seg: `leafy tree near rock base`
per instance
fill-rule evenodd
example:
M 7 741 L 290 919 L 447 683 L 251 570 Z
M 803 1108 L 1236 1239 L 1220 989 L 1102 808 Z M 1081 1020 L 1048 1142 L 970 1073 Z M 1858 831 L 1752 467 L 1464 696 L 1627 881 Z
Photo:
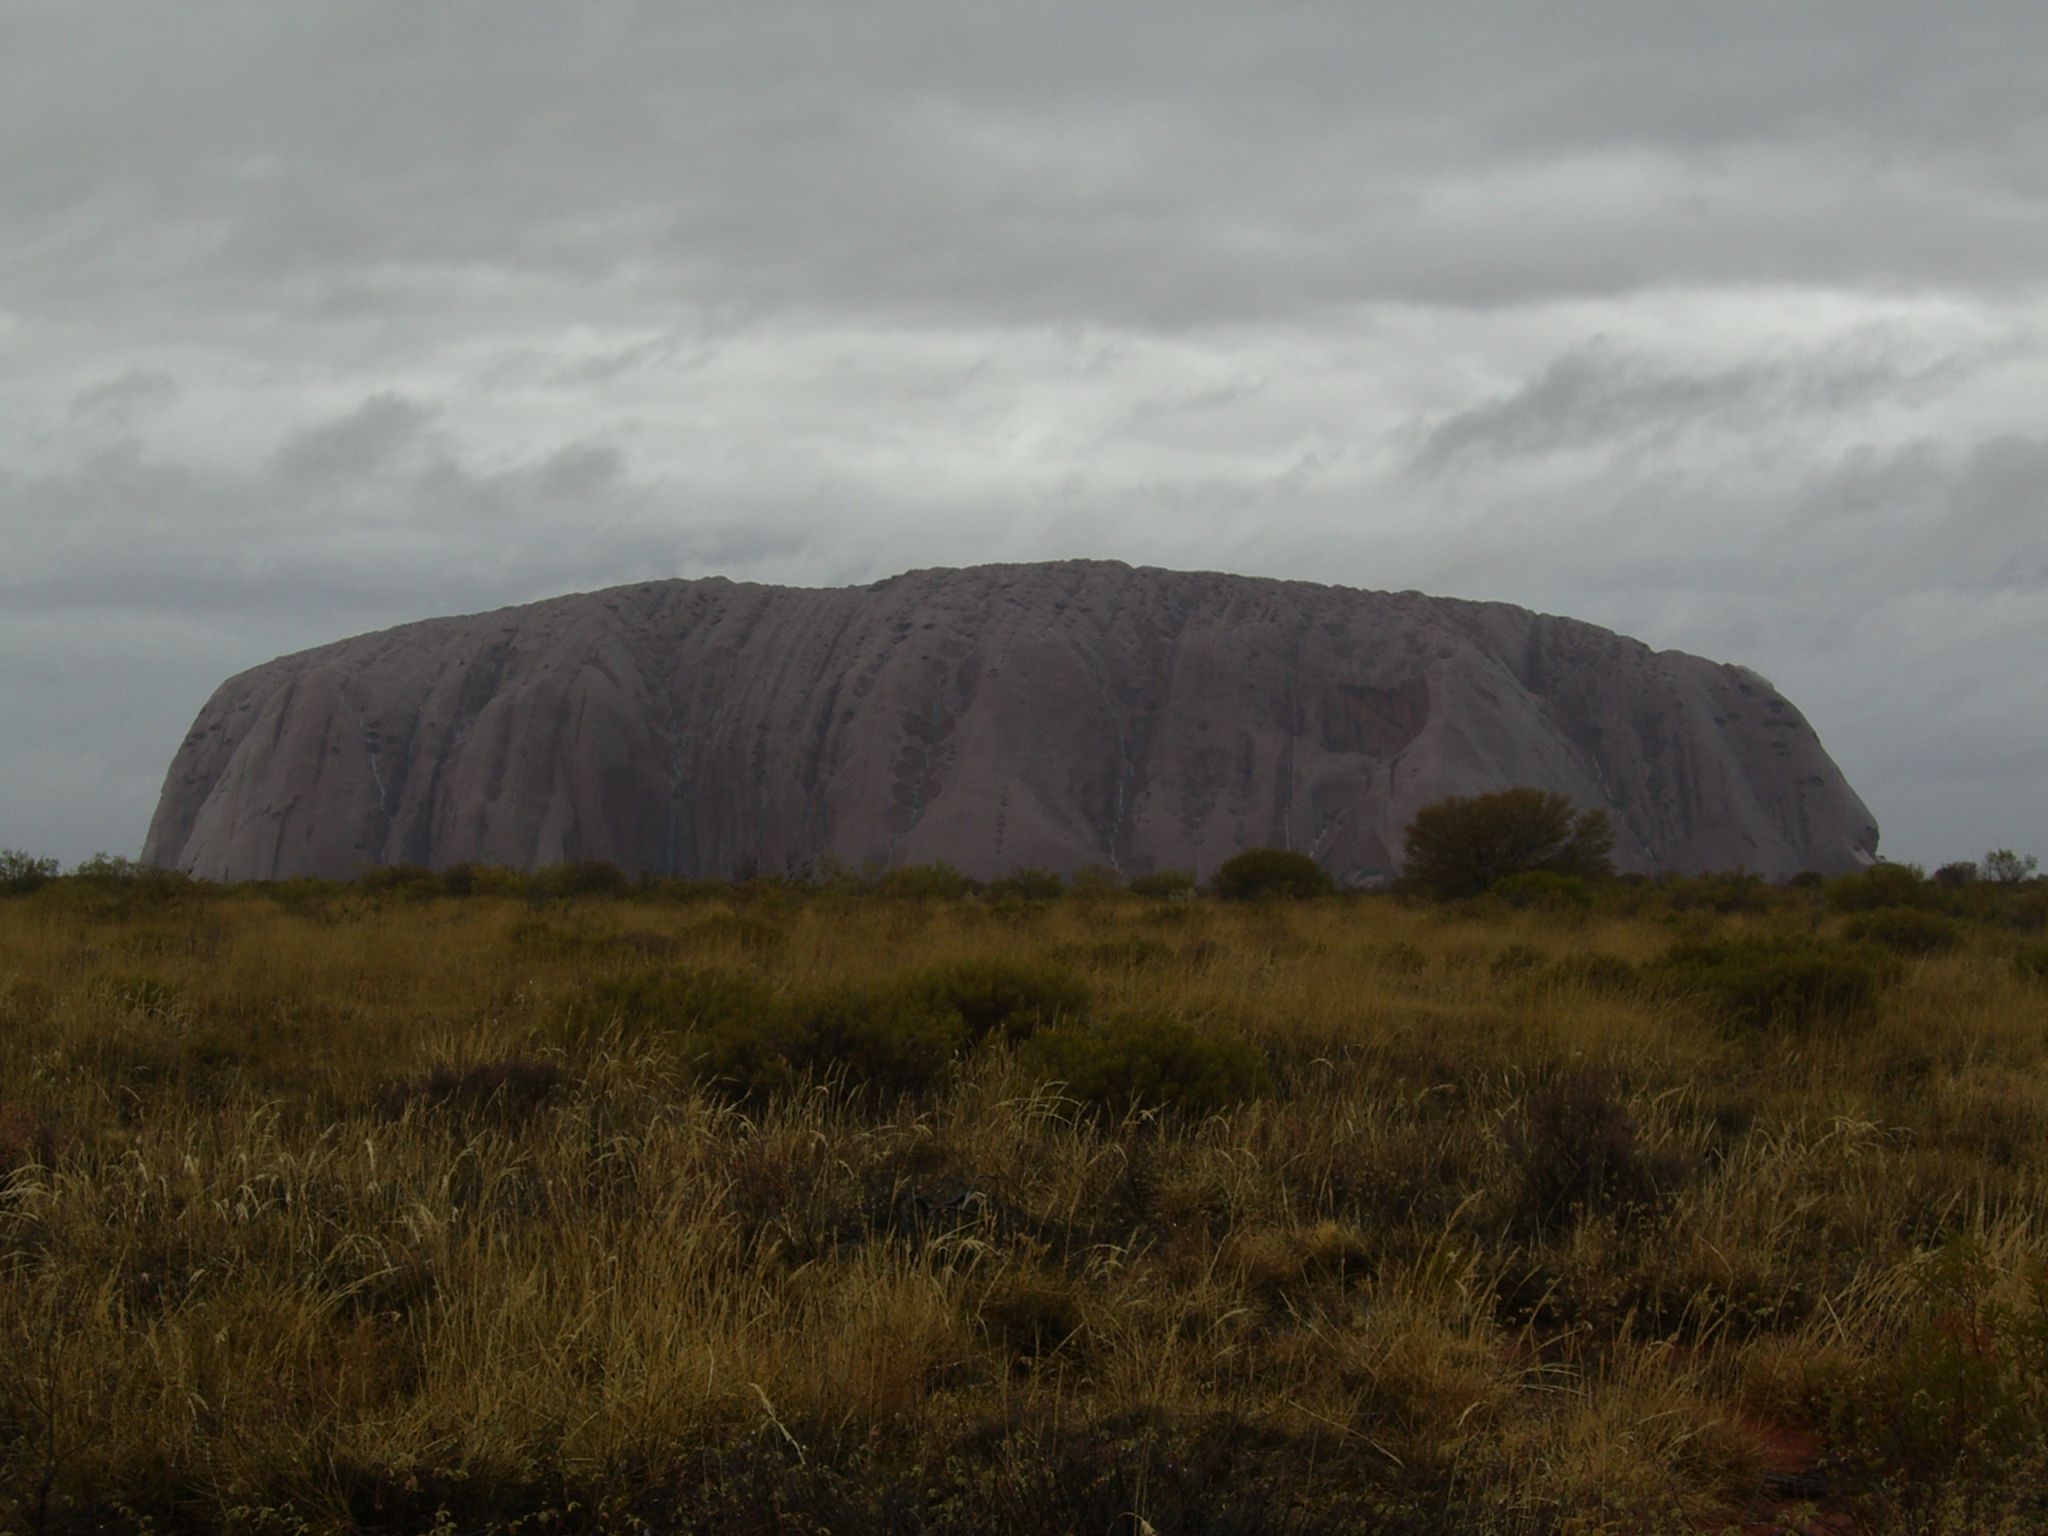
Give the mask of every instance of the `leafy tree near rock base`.
M 58 877 L 60 868 L 58 860 L 38 857 L 18 849 L 0 849 L 0 894 L 21 894 L 37 888 Z
M 1562 794 L 1525 786 L 1471 797 L 1452 797 L 1421 808 L 1406 831 L 1403 887 L 1444 900 L 1483 894 L 1500 880 L 1535 870 L 1584 879 L 1612 874 L 1613 832 L 1605 809 L 1579 810 Z
M 2003 884 L 2018 884 L 2032 877 L 2038 867 L 2038 860 L 2032 856 L 2022 856 L 2009 849 L 1996 849 L 1987 853 L 1981 863 L 1984 879 Z

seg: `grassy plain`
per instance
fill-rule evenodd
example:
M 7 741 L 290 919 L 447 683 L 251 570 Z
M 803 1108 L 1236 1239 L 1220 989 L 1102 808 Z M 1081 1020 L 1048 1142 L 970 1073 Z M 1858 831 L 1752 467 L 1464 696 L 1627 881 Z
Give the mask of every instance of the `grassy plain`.
M 1890 891 L 1876 923 L 1830 891 L 1723 882 L 1609 888 L 1592 903 L 1431 907 L 1377 895 L 1262 906 L 1104 894 L 957 900 L 771 886 L 563 896 L 68 879 L 0 905 L 0 1531 L 1535 1532 L 1789 1530 L 1817 1509 L 1843 1529 L 1975 1532 L 2048 1529 L 2048 999 L 2040 892 Z

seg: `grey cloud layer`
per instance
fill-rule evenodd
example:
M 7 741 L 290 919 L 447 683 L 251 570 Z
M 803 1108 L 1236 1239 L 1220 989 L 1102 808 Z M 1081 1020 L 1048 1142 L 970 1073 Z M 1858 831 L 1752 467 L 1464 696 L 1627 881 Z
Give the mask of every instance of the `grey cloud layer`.
M 200 307 L 241 307 L 250 289 L 309 318 L 356 314 L 400 300 L 407 271 L 477 267 L 560 273 L 646 301 L 674 285 L 746 309 L 855 304 L 906 313 L 1157 322 L 1261 318 L 1360 300 L 1492 303 L 1688 280 L 2035 283 L 2048 234 L 2038 6 L 1987 1 L 1930 18 L 1924 6 L 1784 7 L 1752 17 L 1623 6 L 1184 5 L 1170 17 L 1090 6 L 579 7 L 575 12 L 481 3 L 121 6 L 27 6 L 0 116 L 9 158 L 0 209 L 22 231 L 9 284 L 48 303 L 94 304 L 113 290 Z
M 2035 2 L 1744 9 L 1604 5 L 764 6 L 147 3 L 31 0 L 0 20 L 0 709 L 46 728 L 0 741 L 0 841 L 78 854 L 136 843 L 163 760 L 204 693 L 227 671 L 348 631 L 658 573 L 842 582 L 914 565 L 1081 554 L 1488 596 L 1553 608 L 1759 667 L 1802 702 L 1886 826 L 1889 851 L 1927 860 L 2025 840 L 2046 855 L 2047 454 L 2037 401 L 2048 397 L 2048 18 Z

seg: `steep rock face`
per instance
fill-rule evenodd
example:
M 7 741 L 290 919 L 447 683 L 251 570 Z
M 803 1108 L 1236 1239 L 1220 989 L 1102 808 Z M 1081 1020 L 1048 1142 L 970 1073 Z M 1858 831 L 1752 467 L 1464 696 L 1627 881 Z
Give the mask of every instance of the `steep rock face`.
M 1189 868 L 1205 875 L 1241 847 L 1276 844 L 1311 852 L 1341 880 L 1367 881 L 1398 869 L 1403 828 L 1418 807 L 1445 796 L 1536 784 L 1613 813 L 1620 866 L 1645 871 L 1743 867 L 1772 876 L 1856 868 L 1875 855 L 1877 828 L 1799 713 L 1757 674 L 1508 606 L 1094 562 L 918 571 L 860 588 L 809 591 L 707 580 L 646 583 L 365 635 L 273 661 L 223 683 L 175 755 L 143 854 L 147 862 L 221 880 L 341 875 L 384 862 L 538 864 L 596 857 L 633 870 L 708 875 L 948 861 L 980 877 L 1019 867 Z

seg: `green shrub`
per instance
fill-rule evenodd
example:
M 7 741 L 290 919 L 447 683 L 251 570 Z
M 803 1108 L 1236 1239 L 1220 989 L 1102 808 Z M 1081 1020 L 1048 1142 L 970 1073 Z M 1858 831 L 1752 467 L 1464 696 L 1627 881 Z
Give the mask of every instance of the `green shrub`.
M 962 874 L 950 864 L 939 862 L 920 865 L 908 865 L 889 871 L 874 883 L 875 894 L 894 899 L 960 900 L 980 890 L 979 883 Z
M 1962 946 L 1965 935 L 1960 924 L 1941 914 L 1914 907 L 1877 908 L 1853 917 L 1845 927 L 1845 935 L 1853 941 L 1872 943 L 1899 954 L 1926 955 L 1951 951 Z
M 442 894 L 444 887 L 442 877 L 422 866 L 410 864 L 379 864 L 365 867 L 356 873 L 352 882 L 360 891 L 376 895 L 416 900 Z
M 1117 1018 L 1099 1026 L 1063 1025 L 1036 1035 L 1027 1045 L 1023 1064 L 1041 1081 L 1062 1083 L 1068 1096 L 1112 1113 L 1165 1108 L 1200 1117 L 1262 1093 L 1270 1084 L 1263 1060 L 1252 1046 L 1235 1036 L 1199 1030 L 1184 1021 L 1155 1013 Z
M 1166 869 L 1138 876 L 1130 880 L 1127 887 L 1130 893 L 1144 898 L 1168 900 L 1185 899 L 1194 895 L 1199 886 L 1193 872 L 1177 869 Z
M 1867 948 L 1827 944 L 1810 938 L 1754 937 L 1677 945 L 1651 968 L 1651 976 L 1667 993 L 1704 998 L 1733 1022 L 1756 1027 L 1805 1027 L 1826 1023 L 1857 1025 L 1873 1021 L 1880 992 L 1897 973 L 1897 961 Z
M 906 981 L 908 990 L 927 999 L 936 1009 L 957 1014 L 971 1044 L 995 1035 L 1017 1040 L 1060 1022 L 1077 1020 L 1087 1014 L 1092 999 L 1087 983 L 1074 974 L 1054 966 L 974 958 L 919 973 Z
M 1094 863 L 1075 870 L 1067 881 L 1067 890 L 1071 895 L 1084 901 L 1100 901 L 1116 896 L 1122 889 L 1121 877 L 1113 867 Z
M 2022 976 L 2035 981 L 2048 982 L 2048 944 L 2033 944 L 2021 948 L 2015 955 L 2015 966 Z
M 713 1028 L 759 1024 L 776 1010 L 768 987 L 751 977 L 719 969 L 663 969 L 639 971 L 598 981 L 589 988 L 583 1014 L 590 1023 L 601 1027 L 615 1022 L 633 1033 L 654 1032 L 681 1035 Z
M 988 883 L 984 888 L 984 895 L 997 900 L 1039 901 L 1056 900 L 1064 894 L 1065 886 L 1059 874 L 1035 869 L 1019 869 L 1000 879 Z
M 775 954 L 785 945 L 787 936 L 782 928 L 760 919 L 732 913 L 718 913 L 682 931 L 677 941 L 682 947 L 700 951 L 725 949 L 758 956 Z
M 507 1058 L 460 1069 L 447 1065 L 436 1066 L 425 1075 L 388 1084 L 377 1093 L 376 1108 L 385 1119 L 398 1120 L 410 1109 L 422 1112 L 448 1111 L 468 1122 L 484 1120 L 514 1125 L 532 1116 L 563 1088 L 566 1076 L 558 1063 L 543 1059 Z
M 615 864 L 604 860 L 591 859 L 544 867 L 536 870 L 527 878 L 530 894 L 543 897 L 614 896 L 626 894 L 632 887 L 631 879 Z
M 673 1052 L 699 1083 L 760 1104 L 791 1089 L 814 1065 L 815 1053 L 799 1019 L 787 1008 L 771 1007 L 758 1012 L 706 1015 L 701 1021 L 678 1033 L 671 1042 Z
M 338 908 L 354 888 L 351 884 L 339 881 L 308 878 L 263 883 L 256 887 L 282 910 L 317 921 L 335 921 Z
M 1584 878 L 1548 870 L 1530 870 L 1502 877 L 1490 887 L 1490 894 L 1517 910 L 1537 909 L 1561 913 L 1585 912 L 1592 906 L 1592 897 Z
M 733 881 L 713 878 L 643 877 L 635 893 L 645 899 L 677 904 L 689 904 L 732 897 L 738 889 Z
M 1578 1066 L 1529 1093 L 1506 1124 L 1506 1149 L 1514 1174 L 1512 1227 L 1525 1233 L 1550 1230 L 1587 1211 L 1605 1215 L 1625 1225 L 1660 1208 L 1689 1172 L 1685 1160 L 1673 1153 L 1650 1153 L 1610 1071 Z
M 1211 884 L 1217 896 L 1232 900 L 1307 899 L 1334 894 L 1335 886 L 1330 876 L 1307 854 L 1276 848 L 1256 848 L 1243 851 L 1222 863 Z
M 2002 1276 L 1979 1239 L 1958 1238 L 1923 1259 L 1911 1282 L 1901 1336 L 1854 1370 L 1818 1374 L 1809 1387 L 1815 1417 L 1824 1422 L 1839 1459 L 1860 1481 L 1887 1487 L 1909 1504 L 1926 1490 L 1964 1487 L 1993 1497 L 2041 1487 L 2042 1447 L 2048 1432 L 2048 1270 L 2036 1257 L 2020 1276 Z M 2019 1523 L 1988 1520 L 1955 1529 L 2039 1529 L 2037 1511 Z
M 890 1097 L 929 1091 L 978 1037 L 947 987 L 928 976 L 881 984 L 820 987 L 781 1001 L 770 1001 L 758 982 L 717 972 L 693 972 L 670 988 L 642 980 L 600 988 L 623 1017 L 636 1013 L 656 1020 L 668 1033 L 670 1047 L 699 1080 L 756 1102 L 771 1098 L 806 1080 L 840 1079 Z M 1036 1013 L 1031 999 L 962 987 L 961 993 L 987 1031 L 1027 1032 Z
M 521 896 L 528 893 L 529 879 L 523 872 L 497 865 L 464 863 L 447 867 L 440 872 L 440 881 L 446 894 L 457 897 L 482 896 Z
M 38 858 L 16 849 L 0 849 L 0 895 L 25 894 L 48 884 L 58 877 L 60 866 L 57 860 L 50 858 Z
M 1671 910 L 1681 912 L 1704 910 L 1726 915 L 1763 913 L 1777 903 L 1777 895 L 1760 876 L 1739 871 L 1678 878 L 1659 882 L 1664 901 Z
M 1879 864 L 1855 874 L 1835 880 L 1826 887 L 1827 900 L 1836 910 L 1848 913 L 1873 911 L 1882 908 L 1938 906 L 1943 899 L 1943 889 L 1924 879 L 1918 867 L 1896 864 Z
M 517 957 L 539 960 L 559 960 L 572 959 L 588 954 L 600 946 L 602 938 L 584 926 L 567 926 L 540 916 L 528 916 L 511 926 L 506 935 L 507 944 Z
M 921 1092 L 930 1088 L 971 1041 L 965 1020 L 957 1009 L 918 985 L 893 984 L 870 987 L 843 986 L 819 989 L 791 1001 L 777 1022 L 777 1034 L 788 1038 L 793 1065 L 820 1077 L 841 1073 L 851 1082 L 873 1087 L 886 1096 Z

